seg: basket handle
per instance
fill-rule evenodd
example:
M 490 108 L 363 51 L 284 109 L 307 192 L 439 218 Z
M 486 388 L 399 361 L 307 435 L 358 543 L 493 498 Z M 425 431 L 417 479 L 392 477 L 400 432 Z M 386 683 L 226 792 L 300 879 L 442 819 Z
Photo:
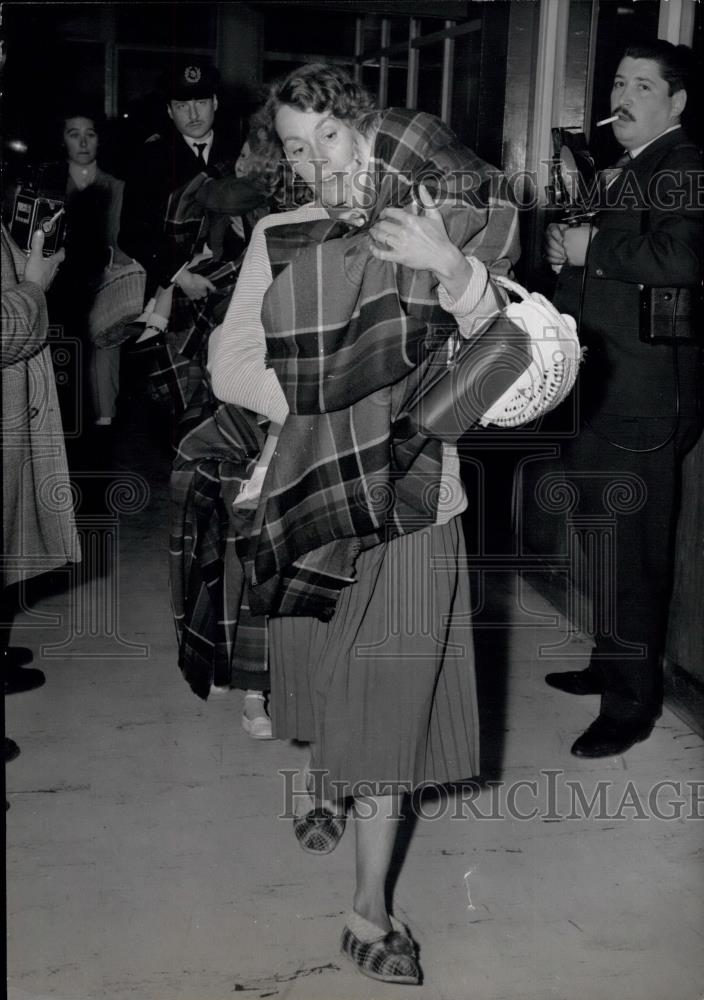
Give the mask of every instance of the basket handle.
M 507 291 L 511 292 L 519 298 L 524 301 L 532 300 L 532 295 L 523 286 L 516 282 L 503 276 L 490 274 L 490 280 Z

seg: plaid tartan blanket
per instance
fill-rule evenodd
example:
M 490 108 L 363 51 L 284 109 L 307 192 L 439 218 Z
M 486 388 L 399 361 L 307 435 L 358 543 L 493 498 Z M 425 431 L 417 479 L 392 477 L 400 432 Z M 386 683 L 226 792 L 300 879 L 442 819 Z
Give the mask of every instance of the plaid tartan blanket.
M 230 227 L 230 216 L 242 216 L 246 242 L 240 241 L 228 270 L 215 281 L 216 289 L 203 300 L 190 301 L 176 288 L 168 330 L 160 344 L 145 348 L 154 356 L 149 377 L 152 395 L 158 401 L 170 401 L 177 418 L 185 413 L 201 384 L 209 334 L 223 319 L 238 277 L 253 222 L 267 202 L 266 196 L 247 180 L 225 173 L 231 166 L 221 164 L 214 167 L 215 177 L 202 171 L 170 195 L 165 215 L 164 230 L 191 256 L 207 241 L 215 261 L 224 261 L 227 255 L 226 230 Z
M 354 561 L 359 549 L 435 522 L 442 458 L 440 442 L 418 436 L 402 440 L 395 427 L 424 374 L 435 364 L 445 364 L 447 339 L 457 332 L 454 318 L 438 306 L 434 275 L 379 261 L 370 254 L 368 230 L 385 206 L 405 207 L 422 181 L 435 196 L 452 242 L 490 265 L 507 271 L 518 250 L 510 235 L 516 231 L 516 210 L 508 198 L 503 176 L 463 146 L 439 119 L 424 113 L 395 109 L 385 112 L 375 137 L 370 165 L 375 195 L 362 230 L 333 219 L 268 229 L 267 246 L 274 278 L 261 308 L 269 360 L 283 387 L 290 410 L 263 488 L 247 562 L 253 608 L 271 614 L 331 616 L 341 588 L 354 582 Z
M 240 550 L 249 532 L 251 513 L 237 511 L 232 505 L 244 480 L 248 479 L 265 437 L 253 414 L 216 401 L 205 377 L 182 419 L 182 436 L 174 462 L 171 480 L 170 577 L 171 599 L 179 646 L 179 666 L 194 693 L 206 699 L 212 684 L 259 690 L 269 688 L 266 620 L 253 614 L 249 606 Z
M 246 178 L 234 176 L 232 165 L 222 164 L 213 167 L 213 173 L 202 171 L 170 194 L 164 220 L 164 232 L 180 245 L 188 255 L 192 256 L 206 240 L 215 258 L 220 259 L 223 255 L 224 236 L 232 216 L 261 215 L 267 204 L 267 196 Z
M 218 283 L 215 290 L 202 300 L 190 301 L 177 288 L 174 295 L 169 327 L 164 336 L 156 345 L 147 344 L 143 352 L 151 355 L 149 377 L 152 398 L 158 401 L 169 401 L 177 418 L 185 414 L 200 389 L 206 366 L 208 338 L 213 329 L 222 322 L 235 286 L 244 256 L 244 252 L 236 261 L 232 261 L 227 274 Z

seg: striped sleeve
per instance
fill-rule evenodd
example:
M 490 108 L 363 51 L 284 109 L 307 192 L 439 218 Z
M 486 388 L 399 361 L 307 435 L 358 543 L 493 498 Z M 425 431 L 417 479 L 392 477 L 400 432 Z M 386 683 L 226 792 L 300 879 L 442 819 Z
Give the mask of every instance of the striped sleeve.
M 460 333 L 464 338 L 469 338 L 484 320 L 498 313 L 505 304 L 506 295 L 491 282 L 487 267 L 480 261 L 470 255 L 468 259 L 472 266 L 472 275 L 468 284 L 462 295 L 454 301 L 440 283 L 437 287 L 438 300 L 444 310 L 454 316 Z
M 519 223 L 517 206 L 506 194 L 506 178 L 500 176 L 498 194 L 488 198 L 488 203 L 482 214 L 482 223 L 473 237 L 461 250 L 472 265 L 472 276 L 466 290 L 455 302 L 441 284 L 437 288 L 440 306 L 455 317 L 461 334 L 465 337 L 471 336 L 479 322 L 496 314 L 507 302 L 507 295 L 492 282 L 492 275 L 509 276 L 520 255 Z
M 269 216 L 260 221 L 254 229 L 236 287 L 222 325 L 211 334 L 208 351 L 208 367 L 215 395 L 224 402 L 232 403 L 266 416 L 275 423 L 282 424 L 288 415 L 288 405 L 275 372 L 266 365 L 266 339 L 261 317 L 261 310 L 265 294 L 273 278 L 266 246 L 266 230 L 273 225 L 307 221 L 327 217 L 325 210 L 306 207 L 290 212 Z

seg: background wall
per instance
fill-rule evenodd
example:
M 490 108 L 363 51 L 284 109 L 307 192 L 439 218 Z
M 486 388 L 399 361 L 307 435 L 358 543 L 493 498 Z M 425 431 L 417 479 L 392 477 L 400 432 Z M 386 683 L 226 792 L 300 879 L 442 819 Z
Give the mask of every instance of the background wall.
M 377 95 L 381 106 L 413 106 L 444 117 L 464 141 L 497 165 L 503 153 L 506 70 L 512 3 L 448 2 L 282 2 L 199 3 L 5 4 L 8 58 L 5 73 L 4 125 L 6 138 L 26 144 L 29 158 L 46 159 L 60 154 L 58 117 L 69 106 L 80 105 L 105 112 L 109 122 L 100 160 L 120 175 L 134 145 L 165 126 L 164 106 L 158 94 L 158 80 L 173 54 L 211 57 L 220 70 L 222 81 L 219 121 L 242 134 L 246 119 L 260 99 L 263 85 L 302 62 L 323 59 L 343 64 Z M 518 6 L 537 11 L 537 0 L 528 0 Z M 16 157 L 6 149 L 7 164 L 12 173 Z

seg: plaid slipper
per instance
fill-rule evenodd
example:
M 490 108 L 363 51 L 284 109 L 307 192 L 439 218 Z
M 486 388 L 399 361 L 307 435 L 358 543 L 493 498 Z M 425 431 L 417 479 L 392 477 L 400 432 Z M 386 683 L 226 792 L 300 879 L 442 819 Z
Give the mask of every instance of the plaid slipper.
M 417 985 L 421 983 L 421 973 L 416 954 L 417 950 L 407 928 L 391 916 L 392 931 L 372 936 L 381 930 L 353 911 L 350 915 L 342 934 L 341 951 L 356 967 L 363 974 L 373 979 L 390 983 Z
M 302 816 L 294 818 L 294 833 L 302 849 L 312 854 L 326 854 L 332 852 L 339 842 L 344 832 L 347 818 L 343 815 L 336 815 L 324 808 L 314 808 Z

